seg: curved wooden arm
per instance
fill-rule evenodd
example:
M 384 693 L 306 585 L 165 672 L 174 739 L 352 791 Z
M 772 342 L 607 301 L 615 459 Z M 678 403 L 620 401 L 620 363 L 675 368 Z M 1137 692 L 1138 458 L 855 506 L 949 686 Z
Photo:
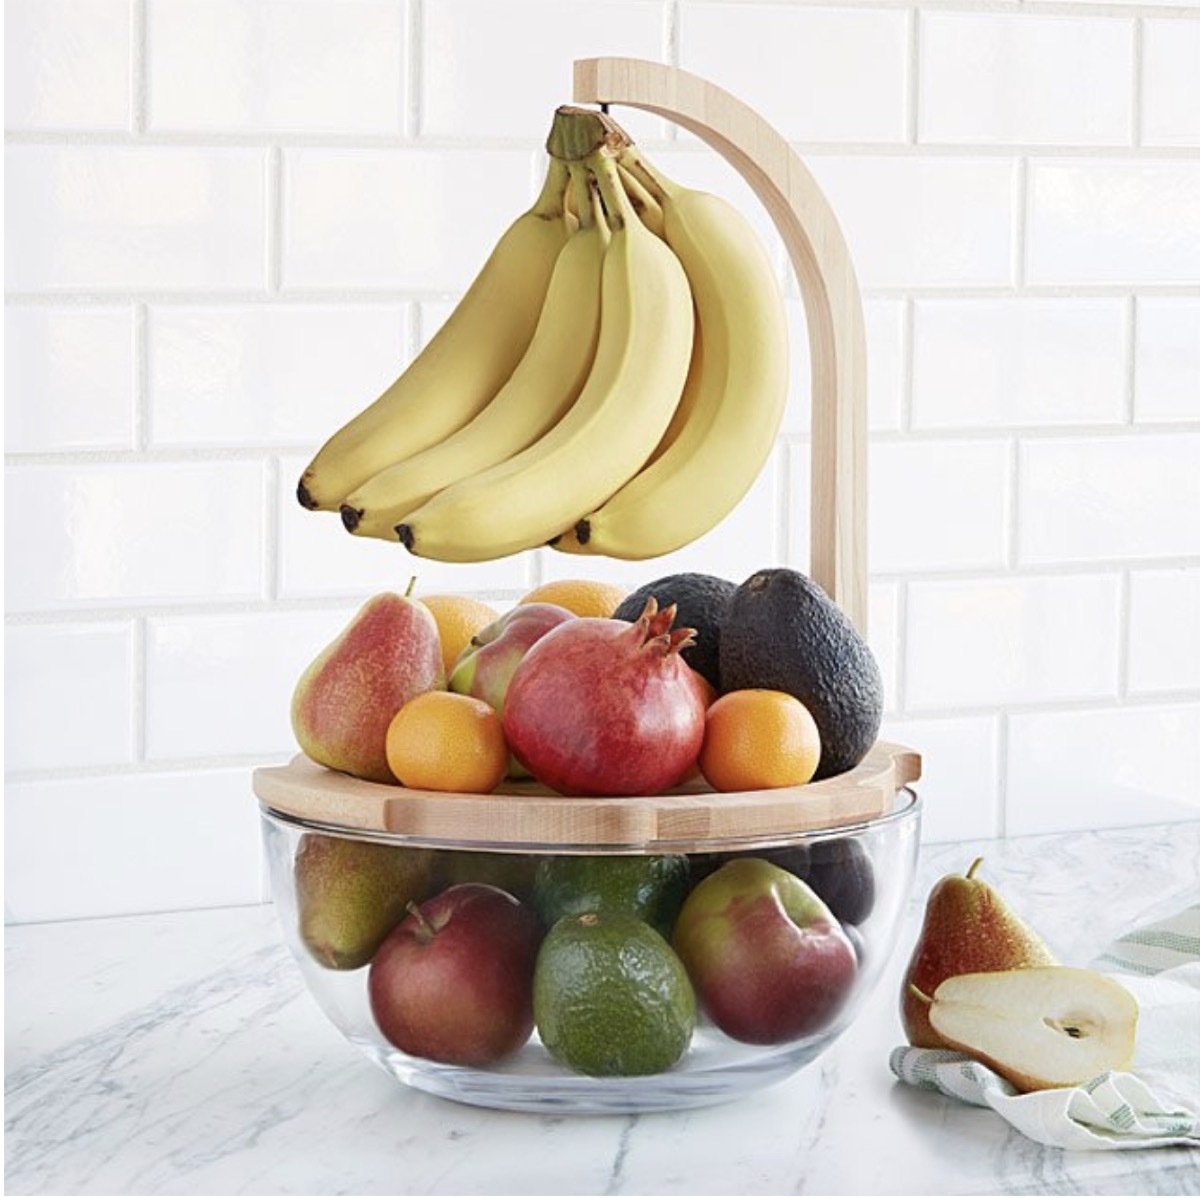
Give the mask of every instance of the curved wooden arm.
M 866 516 L 866 350 L 861 296 L 844 237 L 830 206 L 811 173 L 783 137 L 747 105 L 701 77 L 651 61 L 626 58 L 592 58 L 574 62 L 574 100 L 578 103 L 622 104 L 654 112 L 693 132 L 720 153 L 749 183 L 778 228 L 794 268 L 805 307 L 812 362 L 811 483 L 811 575 L 839 605 L 865 637 L 867 618 Z

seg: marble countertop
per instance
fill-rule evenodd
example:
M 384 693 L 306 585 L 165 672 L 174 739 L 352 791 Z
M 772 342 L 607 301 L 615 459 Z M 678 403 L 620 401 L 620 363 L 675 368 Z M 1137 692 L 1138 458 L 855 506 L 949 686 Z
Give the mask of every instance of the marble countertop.
M 888 1051 L 901 1040 L 896 1005 L 899 977 L 918 931 L 925 896 L 935 880 L 983 854 L 989 881 L 1021 899 L 1042 934 L 1065 963 L 1085 964 L 1106 941 L 1149 914 L 1165 914 L 1200 878 L 1200 822 L 926 847 L 891 969 L 849 1032 L 822 1057 L 788 1081 L 721 1107 L 641 1116 L 535 1116 L 471 1108 L 405 1089 L 342 1040 L 304 989 L 268 906 L 11 927 L 6 930 L 6 1192 L 16 1194 L 467 1194 L 745 1194 L 1200 1193 L 1200 1148 L 1064 1153 L 1028 1141 L 993 1113 L 900 1085 L 887 1070 Z

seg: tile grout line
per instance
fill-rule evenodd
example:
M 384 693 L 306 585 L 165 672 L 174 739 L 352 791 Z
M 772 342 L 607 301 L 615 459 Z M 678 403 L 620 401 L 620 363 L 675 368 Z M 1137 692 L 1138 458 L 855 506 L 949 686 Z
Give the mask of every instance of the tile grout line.
M 1009 824 L 1008 799 L 1010 735 L 1010 716 L 1008 710 L 1002 709 L 996 712 L 996 726 L 994 734 L 994 742 L 996 746 L 996 807 L 993 833 L 998 838 L 1005 838 Z
M 424 23 L 423 0 L 407 0 L 407 14 L 406 31 L 407 35 L 406 60 L 407 69 L 404 74 L 402 125 L 406 139 L 419 142 L 423 115 L 422 106 L 424 39 Z
M 147 131 L 149 103 L 147 12 L 148 0 L 134 0 L 130 12 L 130 64 L 131 112 L 134 138 L 139 138 Z
M 130 704 L 133 761 L 136 766 L 145 766 L 146 760 L 147 727 L 149 706 L 147 692 L 148 621 L 151 617 L 140 614 L 132 620 L 132 670 Z
M 266 287 L 270 297 L 276 296 L 282 290 L 284 237 L 283 156 L 283 151 L 277 144 L 268 148 L 266 170 L 266 250 L 267 254 L 266 271 Z
M 132 309 L 133 323 L 133 392 L 132 415 L 133 453 L 140 458 L 150 447 L 153 436 L 150 385 L 149 307 L 145 302 L 135 302 Z
M 914 6 L 910 12 L 908 19 L 908 38 L 907 57 L 908 77 L 906 85 L 905 142 L 915 147 L 919 141 L 920 75 L 921 17 L 921 8 Z
M 1140 149 L 1143 145 L 1144 57 L 1145 18 L 1139 16 L 1134 19 L 1131 43 L 1132 58 L 1131 69 L 1131 135 L 1133 147 Z

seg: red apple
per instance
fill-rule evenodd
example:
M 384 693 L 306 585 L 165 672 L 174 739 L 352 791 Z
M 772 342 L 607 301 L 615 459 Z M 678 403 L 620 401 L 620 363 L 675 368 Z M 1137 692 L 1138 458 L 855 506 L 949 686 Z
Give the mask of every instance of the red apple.
M 546 633 L 563 622 L 577 618 L 569 610 L 554 604 L 536 603 L 516 607 L 475 634 L 457 659 L 449 680 L 449 689 L 484 700 L 502 715 L 508 686 L 513 674 L 530 647 Z
M 411 1055 L 448 1064 L 483 1067 L 515 1051 L 527 1041 L 533 1028 L 532 976 L 543 929 L 532 910 L 501 889 L 484 884 L 466 883 L 453 886 L 419 906 L 410 903 L 410 914 L 390 934 L 375 955 L 368 973 L 368 1000 L 377 1025 L 390 1044 Z
M 673 944 L 686 967 L 701 1002 L 716 1025 L 730 1037 L 752 1044 L 775 1044 L 813 1034 L 830 1025 L 849 998 L 857 972 L 857 954 L 836 918 L 806 883 L 762 858 L 745 857 L 730 861 L 693 887 L 674 926 Z
M 705 708 L 702 694 L 679 651 L 694 641 L 694 629 L 671 629 L 675 607 L 659 610 L 652 599 L 637 622 L 583 616 L 552 630 L 529 650 L 512 678 L 503 715 L 504 734 L 514 755 L 537 780 L 566 795 L 654 795 L 677 783 L 696 759 L 704 733 Z

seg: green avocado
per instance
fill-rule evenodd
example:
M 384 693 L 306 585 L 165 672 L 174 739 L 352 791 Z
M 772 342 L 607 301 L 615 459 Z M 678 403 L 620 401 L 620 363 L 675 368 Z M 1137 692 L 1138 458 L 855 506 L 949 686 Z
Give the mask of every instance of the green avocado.
M 543 857 L 538 863 L 533 888 L 533 904 L 546 927 L 552 927 L 560 918 L 595 912 L 627 914 L 646 921 L 665 937 L 669 937 L 689 888 L 690 870 L 688 859 L 682 855 L 641 856 L 591 855 Z
M 736 584 L 720 577 L 698 573 L 680 573 L 661 578 L 643 586 L 626 597 L 614 612 L 614 617 L 632 622 L 638 619 L 650 597 L 655 597 L 660 610 L 675 603 L 677 610 L 673 626 L 694 628 L 697 634 L 696 641 L 682 651 L 682 658 L 720 692 L 721 686 L 719 668 L 719 646 L 722 626 L 731 600 L 737 589 Z
M 593 1076 L 643 1076 L 663 1072 L 677 1063 L 689 1047 L 696 1021 L 696 998 L 685 968 L 666 940 L 647 924 L 628 914 L 591 913 L 559 920 L 545 937 L 536 961 L 533 984 L 533 1012 L 539 1036 L 549 1053 L 573 1071 Z
M 763 688 L 788 692 L 807 707 L 820 733 L 822 752 L 814 780 L 838 775 L 856 766 L 875 742 L 881 723 L 884 698 L 881 674 L 871 650 L 844 613 L 814 581 L 798 571 L 785 568 L 760 569 L 737 588 L 724 619 L 720 646 L 720 672 L 723 692 L 739 689 Z

